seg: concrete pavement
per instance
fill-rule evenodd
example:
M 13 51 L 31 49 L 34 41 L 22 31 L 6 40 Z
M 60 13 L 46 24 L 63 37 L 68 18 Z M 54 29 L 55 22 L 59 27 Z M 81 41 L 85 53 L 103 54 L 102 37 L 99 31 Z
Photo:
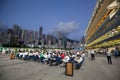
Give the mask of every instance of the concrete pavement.
M 74 68 L 74 73 L 73 77 L 65 75 L 65 69 L 64 67 L 56 66 L 51 66 L 44 64 L 31 61 L 24 61 L 17 59 L 11 60 L 10 61 L 9 56 L 4 55 L 0 55 L 0 80 L 120 80 L 120 58 L 114 59 L 116 58 L 112 57 L 113 63 L 112 65 L 108 64 L 107 63 L 107 58 L 104 56 L 97 56 L 95 60 L 96 61 L 90 61 L 88 57 L 85 58 L 85 61 L 82 66 L 79 70 L 75 70 Z

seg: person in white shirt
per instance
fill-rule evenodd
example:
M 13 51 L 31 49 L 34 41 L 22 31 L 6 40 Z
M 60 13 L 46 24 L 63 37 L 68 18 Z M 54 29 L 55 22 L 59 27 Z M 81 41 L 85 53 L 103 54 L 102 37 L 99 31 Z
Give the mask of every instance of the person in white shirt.
M 112 64 L 111 55 L 111 51 L 107 49 L 106 48 L 106 52 L 108 64 Z
M 82 53 L 81 56 L 82 57 L 84 58 L 85 57 L 85 53 Z
M 76 69 L 79 69 L 81 66 L 83 61 L 83 57 L 82 59 L 81 54 L 77 54 L 74 60 L 74 64 Z
M 68 54 L 64 57 L 63 62 L 67 63 L 65 62 L 67 62 L 71 59 L 70 58 L 68 55 Z
M 23 54 L 22 50 L 19 54 L 19 58 L 22 59 L 23 55 Z
M 91 60 L 95 60 L 95 51 L 93 50 L 91 50 Z
M 82 51 L 81 56 L 83 59 L 82 63 L 83 61 L 84 63 L 85 56 L 85 52 L 83 52 Z
M 25 50 L 23 58 L 24 60 L 28 59 L 28 52 L 26 51 Z
M 38 60 L 39 56 L 38 58 L 39 54 L 37 51 L 34 51 L 33 54 L 33 59 L 34 61 L 38 61 Z
M 29 60 L 32 60 L 33 58 L 33 52 L 31 50 L 28 55 L 29 56 Z
M 62 66 L 65 66 L 65 63 L 69 62 L 70 59 L 69 54 L 66 54 L 62 61 L 63 61 Z
M 25 51 L 23 51 L 23 52 L 22 56 L 23 55 L 22 57 L 24 60 L 25 56 Z
M 3 47 L 2 54 L 3 55 L 4 55 L 6 51 Z

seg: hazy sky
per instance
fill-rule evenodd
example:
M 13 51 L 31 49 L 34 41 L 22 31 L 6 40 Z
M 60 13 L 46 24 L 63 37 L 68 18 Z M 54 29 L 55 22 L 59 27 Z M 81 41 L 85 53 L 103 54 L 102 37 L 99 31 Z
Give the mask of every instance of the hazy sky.
M 0 24 L 3 24 L 9 26 L 7 27 L 11 27 L 15 24 L 19 25 L 22 29 L 27 29 L 31 30 L 38 31 L 40 26 L 43 26 L 43 30 L 45 34 L 50 33 L 57 32 L 57 31 L 61 32 L 61 34 L 67 35 L 70 39 L 79 40 L 82 35 L 84 35 L 84 33 L 86 29 L 90 19 L 96 3 L 96 0 L 0 0 Z

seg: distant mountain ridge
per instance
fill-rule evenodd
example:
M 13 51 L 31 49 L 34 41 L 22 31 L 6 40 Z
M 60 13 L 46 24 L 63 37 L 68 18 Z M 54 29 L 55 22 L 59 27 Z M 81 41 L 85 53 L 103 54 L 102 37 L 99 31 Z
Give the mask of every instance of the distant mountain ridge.
M 74 40 L 67 38 L 67 42 L 68 41 L 72 43 L 75 42 L 79 43 L 79 41 Z
M 74 42 L 80 43 L 78 42 L 80 41 L 70 39 L 67 37 L 63 37 L 63 41 L 67 42 L 66 41 L 73 43 Z M 62 38 L 59 39 L 62 40 Z M 57 38 L 57 40 L 58 40 L 58 39 Z

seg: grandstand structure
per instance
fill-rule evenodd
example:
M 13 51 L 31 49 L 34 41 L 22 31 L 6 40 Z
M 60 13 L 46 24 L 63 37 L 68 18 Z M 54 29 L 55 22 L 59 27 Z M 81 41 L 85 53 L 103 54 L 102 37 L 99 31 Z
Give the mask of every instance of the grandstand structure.
M 120 44 L 120 0 L 98 0 L 95 7 L 92 15 L 87 28 L 85 33 L 86 37 L 85 40 L 87 48 L 94 48 L 109 47 L 115 46 Z

